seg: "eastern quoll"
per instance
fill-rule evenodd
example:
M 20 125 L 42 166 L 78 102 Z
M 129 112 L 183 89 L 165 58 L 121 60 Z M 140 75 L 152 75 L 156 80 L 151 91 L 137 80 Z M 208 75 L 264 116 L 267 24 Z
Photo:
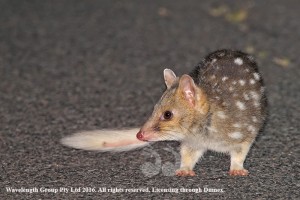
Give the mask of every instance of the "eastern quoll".
M 135 128 L 126 130 L 102 130 L 82 132 L 67 137 L 62 139 L 62 143 L 67 146 L 87 150 L 112 151 L 125 151 L 144 146 L 151 142 L 157 141 L 176 140 L 181 142 L 181 165 L 175 174 L 179 176 L 195 176 L 193 168 L 201 156 L 208 150 L 227 153 L 231 156 L 230 175 L 239 175 L 243 176 L 248 175 L 248 170 L 244 169 L 243 164 L 249 150 L 257 135 L 263 126 L 266 116 L 266 111 L 267 103 L 262 78 L 258 71 L 257 65 L 252 57 L 239 51 L 227 50 L 219 50 L 210 54 L 201 62 L 197 65 L 191 73 L 177 77 L 173 71 L 169 69 L 164 69 L 164 78 L 166 86 L 166 90 L 154 108 L 152 115 L 140 129 Z

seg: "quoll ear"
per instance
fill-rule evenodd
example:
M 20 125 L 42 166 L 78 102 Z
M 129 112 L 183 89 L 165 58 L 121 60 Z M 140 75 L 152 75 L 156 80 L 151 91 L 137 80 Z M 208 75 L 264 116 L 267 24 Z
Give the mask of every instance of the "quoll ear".
M 164 73 L 164 77 L 165 83 L 167 87 L 168 90 L 173 84 L 176 80 L 176 76 L 174 72 L 173 71 L 169 69 L 165 69 L 163 73 Z
M 193 79 L 188 75 L 184 74 L 180 79 L 179 84 L 179 88 L 183 93 L 185 98 L 193 107 L 195 106 L 196 96 L 196 86 Z

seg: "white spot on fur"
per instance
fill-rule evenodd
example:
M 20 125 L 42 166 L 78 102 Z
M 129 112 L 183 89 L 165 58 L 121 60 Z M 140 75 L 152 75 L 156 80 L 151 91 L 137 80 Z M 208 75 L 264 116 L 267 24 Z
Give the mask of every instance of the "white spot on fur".
M 240 58 L 236 58 L 234 61 L 234 63 L 238 65 L 242 65 L 243 64 L 243 60 Z
M 256 134 L 256 130 L 254 126 L 253 125 L 249 125 L 247 128 L 247 130 L 251 132 L 252 134 Z
M 243 136 L 241 132 L 231 132 L 233 133 L 229 133 L 229 137 L 233 138 L 234 139 L 241 139 Z
M 212 74 L 211 79 L 215 79 L 216 77 L 217 76 L 213 75 Z
M 225 119 L 227 117 L 223 111 L 218 111 L 217 114 L 218 117 L 222 119 Z
M 211 132 L 218 132 L 217 129 L 216 129 L 213 127 L 207 127 L 207 129 Z
M 222 52 L 222 53 L 217 54 L 221 57 L 225 56 L 225 53 Z
M 249 69 L 245 69 L 246 72 L 250 72 L 250 70 Z
M 252 120 L 253 122 L 257 122 L 258 121 L 257 118 L 258 117 L 252 116 Z
M 245 110 L 246 108 L 244 103 L 240 101 L 237 101 L 236 103 L 237 107 L 241 110 Z
M 237 81 L 233 81 L 232 84 L 235 85 L 237 84 Z
M 259 107 L 260 105 L 261 104 L 257 101 L 253 101 L 255 102 L 253 103 L 255 107 Z
M 250 79 L 249 83 L 250 81 L 250 85 L 251 83 L 252 85 L 256 83 L 256 81 L 254 79 Z
M 245 85 L 245 81 L 243 80 L 239 80 L 240 85 L 243 86 Z
M 224 76 L 222 79 L 222 81 L 225 81 L 229 78 L 225 76 Z
M 243 93 L 243 95 L 244 99 L 248 101 L 250 98 L 248 94 L 247 93 Z
M 254 77 L 254 79 L 258 81 L 260 79 L 260 75 L 257 73 L 253 73 Z
M 223 102 L 222 104 L 223 106 L 227 106 L 229 105 L 225 102 Z
M 241 124 L 237 123 L 236 123 L 232 125 L 234 126 L 233 127 L 237 128 L 241 128 Z
M 257 92 L 253 91 L 250 91 L 250 93 L 251 97 L 255 100 L 259 100 L 260 97 Z
M 230 86 L 229 89 L 229 91 L 233 91 L 233 87 Z
M 212 63 L 215 63 L 217 60 L 215 57 L 212 61 Z

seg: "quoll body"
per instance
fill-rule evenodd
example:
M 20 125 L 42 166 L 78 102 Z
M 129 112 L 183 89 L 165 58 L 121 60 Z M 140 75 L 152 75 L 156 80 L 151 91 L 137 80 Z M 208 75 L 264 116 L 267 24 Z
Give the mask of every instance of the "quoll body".
M 264 89 L 262 78 L 258 71 L 257 65 L 251 56 L 239 51 L 227 50 L 220 50 L 210 54 L 201 62 L 197 65 L 191 73 L 177 77 L 173 71 L 169 69 L 164 69 L 164 78 L 167 88 L 158 102 L 155 106 L 151 116 L 140 129 L 136 128 L 125 130 L 108 130 L 88 131 L 75 134 L 62 139 L 62 143 L 67 146 L 87 150 L 110 151 L 125 151 L 144 146 L 149 142 L 171 140 L 176 140 L 181 142 L 181 167 L 175 172 L 179 176 L 195 176 L 193 169 L 198 160 L 207 150 L 211 150 L 219 152 L 229 153 L 231 160 L 229 175 L 248 175 L 248 170 L 244 169 L 243 164 L 249 150 L 257 135 L 263 126 L 266 116 L 266 106 L 267 102 Z
M 211 150 L 221 152 L 229 153 L 231 157 L 230 175 L 247 175 L 248 171 L 243 166 L 244 161 L 251 145 L 264 124 L 266 113 L 266 100 L 262 78 L 258 71 L 257 66 L 252 57 L 242 52 L 229 50 L 220 50 L 210 54 L 188 75 L 184 75 L 179 78 L 177 78 L 174 72 L 168 69 L 164 70 L 164 76 L 167 87 L 167 89 L 160 100 L 155 107 L 153 114 L 141 129 L 137 136 L 138 139 L 147 141 L 170 140 L 177 140 L 181 141 L 181 168 L 177 171 L 177 175 L 194 175 L 193 168 L 196 163 L 206 150 Z

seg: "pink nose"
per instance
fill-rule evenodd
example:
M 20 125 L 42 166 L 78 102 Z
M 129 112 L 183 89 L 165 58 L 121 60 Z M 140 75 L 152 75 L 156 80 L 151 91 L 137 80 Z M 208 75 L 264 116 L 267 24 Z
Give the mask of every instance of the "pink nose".
M 144 132 L 140 131 L 139 131 L 136 136 L 137 138 L 138 139 L 143 141 L 144 139 Z

